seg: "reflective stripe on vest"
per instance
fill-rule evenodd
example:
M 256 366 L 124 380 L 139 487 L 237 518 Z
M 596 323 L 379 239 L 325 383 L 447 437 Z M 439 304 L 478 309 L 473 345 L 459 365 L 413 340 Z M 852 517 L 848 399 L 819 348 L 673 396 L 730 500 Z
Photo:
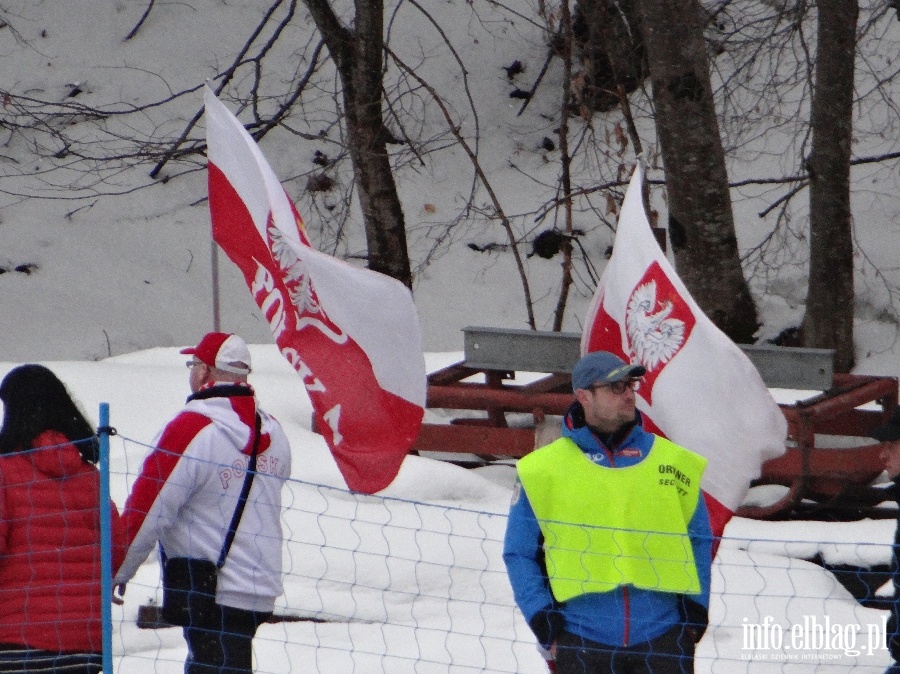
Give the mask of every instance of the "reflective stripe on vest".
M 675 593 L 697 594 L 701 590 L 687 527 L 700 499 L 700 482 L 707 460 L 663 438 L 657 436 L 646 458 L 635 465 L 619 468 L 596 465 L 570 438 L 562 438 L 520 459 L 517 465 L 518 474 L 543 532 L 546 563 L 552 591 L 557 601 L 561 602 L 585 593 L 610 591 L 624 585 Z

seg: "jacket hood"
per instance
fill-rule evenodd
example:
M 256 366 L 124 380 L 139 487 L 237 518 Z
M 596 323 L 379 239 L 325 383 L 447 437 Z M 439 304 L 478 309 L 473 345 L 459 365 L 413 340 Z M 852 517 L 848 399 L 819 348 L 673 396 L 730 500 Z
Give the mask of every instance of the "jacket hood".
M 613 440 L 612 447 L 607 447 L 587 424 L 584 414 L 584 410 L 580 402 L 576 401 L 570 405 L 563 418 L 562 425 L 562 435 L 571 439 L 584 450 L 589 452 L 599 448 L 608 449 L 614 449 L 628 439 L 636 429 L 642 429 L 642 417 L 640 411 L 636 410 L 634 422 L 626 428 L 621 429 L 609 437 Z
M 241 447 L 244 454 L 252 454 L 253 431 L 255 427 L 256 401 L 251 388 L 247 386 L 238 388 L 232 385 L 222 385 L 208 388 L 190 397 L 185 410 L 197 412 L 211 419 L 236 447 Z M 262 453 L 268 446 L 268 439 L 261 438 L 259 452 Z
M 85 464 L 77 448 L 68 438 L 58 431 L 44 431 L 33 442 L 33 449 L 20 453 L 21 457 L 30 462 L 36 472 L 50 478 L 60 478 L 69 476 L 83 471 Z

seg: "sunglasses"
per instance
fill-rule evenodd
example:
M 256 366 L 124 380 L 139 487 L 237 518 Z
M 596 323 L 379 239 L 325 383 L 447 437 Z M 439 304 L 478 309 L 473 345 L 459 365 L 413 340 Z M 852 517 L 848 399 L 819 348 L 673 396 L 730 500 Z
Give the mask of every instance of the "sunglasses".
M 636 390 L 640 382 L 638 379 L 630 379 L 613 382 L 608 384 L 596 384 L 587 388 L 592 392 L 600 388 L 608 388 L 613 394 L 618 395 L 624 394 L 626 390 Z

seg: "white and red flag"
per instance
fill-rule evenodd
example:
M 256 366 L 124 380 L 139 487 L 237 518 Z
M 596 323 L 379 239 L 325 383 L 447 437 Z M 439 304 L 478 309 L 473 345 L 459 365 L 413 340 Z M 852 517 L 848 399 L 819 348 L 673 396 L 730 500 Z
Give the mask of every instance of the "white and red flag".
M 296 209 L 250 134 L 207 86 L 205 97 L 208 155 L 208 192 L 214 239 L 241 270 L 254 299 L 269 322 L 278 347 L 302 378 L 311 399 L 316 421 L 350 490 L 368 493 L 379 491 L 391 483 L 419 431 L 426 399 L 426 376 L 420 328 L 411 293 L 401 282 L 376 272 L 356 267 L 311 248 Z
M 657 244 L 644 211 L 641 194 L 642 172 L 639 165 L 633 175 L 621 209 L 612 255 L 599 284 L 588 313 L 581 347 L 582 353 L 603 350 L 615 353 L 627 361 L 639 362 L 648 369 L 637 392 L 637 403 L 648 429 L 704 456 L 708 462 L 703 485 L 714 534 L 720 535 L 732 513 L 741 505 L 752 480 L 758 477 L 763 463 L 784 453 L 787 430 L 786 420 L 751 361 L 699 308 Z

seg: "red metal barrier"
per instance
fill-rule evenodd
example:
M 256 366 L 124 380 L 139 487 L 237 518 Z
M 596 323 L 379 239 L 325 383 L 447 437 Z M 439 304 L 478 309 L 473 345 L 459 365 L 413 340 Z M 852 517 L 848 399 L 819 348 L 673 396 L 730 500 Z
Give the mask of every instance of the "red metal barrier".
M 747 506 L 738 510 L 738 515 L 755 518 L 767 518 L 781 516 L 794 508 L 804 499 L 826 504 L 850 486 L 867 484 L 875 479 L 884 468 L 879 456 L 881 445 L 875 444 L 852 448 L 825 448 L 816 446 L 816 434 L 866 437 L 890 418 L 899 403 L 897 377 L 881 377 L 846 374 L 834 374 L 832 388 L 818 395 L 781 408 L 788 422 L 788 449 L 782 457 L 768 461 L 763 465 L 760 478 L 753 484 L 778 484 L 790 487 L 788 493 L 775 503 L 765 506 Z M 857 408 L 871 402 L 879 403 L 881 410 L 862 410 Z
M 774 505 L 741 508 L 737 514 L 758 518 L 780 517 L 788 513 L 803 499 L 827 500 L 838 495 L 849 485 L 866 484 L 876 478 L 882 469 L 878 445 L 841 449 L 816 447 L 816 434 L 866 437 L 874 429 L 884 424 L 898 405 L 898 378 L 835 373 L 830 391 L 780 407 L 788 421 L 788 450 L 783 456 L 765 463 L 757 484 L 780 484 L 788 487 L 788 493 Z M 514 385 L 514 373 L 473 368 L 461 362 L 429 375 L 427 407 L 485 412 L 484 418 L 459 418 L 448 424 L 424 424 L 413 450 L 475 454 L 489 460 L 500 457 L 522 457 L 535 447 L 535 428 L 546 415 L 562 415 L 573 400 L 569 375 L 551 374 L 528 384 Z M 532 414 L 533 423 L 524 427 L 509 427 L 508 413 Z M 879 403 L 881 410 L 862 410 L 858 408 L 872 402 Z M 464 381 L 476 376 L 484 381 L 474 382 Z

